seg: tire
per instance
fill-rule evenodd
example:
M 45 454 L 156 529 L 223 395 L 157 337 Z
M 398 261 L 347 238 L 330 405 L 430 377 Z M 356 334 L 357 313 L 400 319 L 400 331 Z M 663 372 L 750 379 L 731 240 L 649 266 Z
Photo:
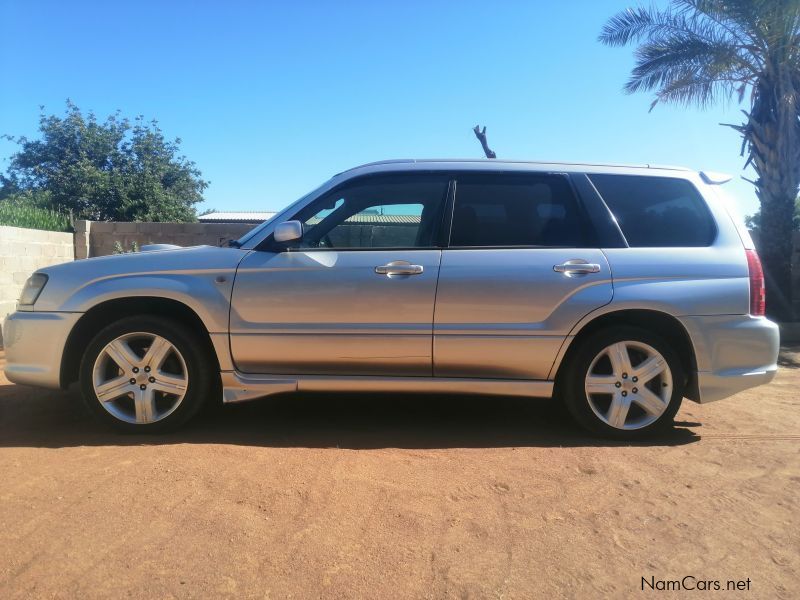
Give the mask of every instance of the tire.
M 682 401 L 686 378 L 685 371 L 679 358 L 671 346 L 656 334 L 637 327 L 622 326 L 600 330 L 581 342 L 569 358 L 559 383 L 566 406 L 578 424 L 594 434 L 615 439 L 632 440 L 646 437 L 671 426 Z
M 161 433 L 174 430 L 196 415 L 203 405 L 207 393 L 218 385 L 218 372 L 204 340 L 185 326 L 163 318 L 149 315 L 136 315 L 121 319 L 103 328 L 89 343 L 81 361 L 79 379 L 83 399 L 90 412 L 102 422 L 122 432 L 131 433 Z

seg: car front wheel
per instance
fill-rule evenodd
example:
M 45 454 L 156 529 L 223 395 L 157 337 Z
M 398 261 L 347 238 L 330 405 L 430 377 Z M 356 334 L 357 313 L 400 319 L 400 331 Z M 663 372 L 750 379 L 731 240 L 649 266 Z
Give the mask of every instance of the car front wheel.
M 120 430 L 128 432 L 161 432 L 179 427 L 197 413 L 203 402 L 205 392 L 212 388 L 213 374 L 201 340 L 186 328 L 162 318 L 143 315 L 124 318 L 104 328 L 89 344 L 83 356 L 80 371 L 80 381 L 83 397 L 90 411 L 102 421 Z

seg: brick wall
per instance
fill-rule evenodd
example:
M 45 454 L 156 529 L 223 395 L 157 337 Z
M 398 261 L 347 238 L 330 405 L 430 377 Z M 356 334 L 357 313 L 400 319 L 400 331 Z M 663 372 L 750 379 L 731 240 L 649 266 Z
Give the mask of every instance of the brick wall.
M 338 226 L 329 235 L 334 247 L 368 247 L 374 238 L 380 239 L 381 244 L 401 247 L 414 246 L 419 225 L 409 224 L 350 224 L 346 223 Z
M 140 246 L 153 243 L 167 243 L 186 247 L 200 245 L 221 245 L 232 239 L 237 239 L 253 228 L 252 224 L 223 223 L 217 224 L 187 223 L 150 223 L 75 221 L 75 257 L 79 259 L 113 254 L 115 243 L 119 242 L 125 250 L 130 250 L 134 241 Z M 380 235 L 383 240 L 395 238 L 397 245 L 403 246 L 413 243 L 417 226 L 407 224 L 377 225 L 367 224 L 348 224 L 338 229 L 334 243 L 338 246 L 357 245 L 368 245 L 368 240 L 374 235 Z
M 135 241 L 139 246 L 152 243 L 165 243 L 183 246 L 210 245 L 220 245 L 231 239 L 237 239 L 253 228 L 255 225 L 234 223 L 228 224 L 180 223 L 118 222 L 75 221 L 75 258 L 82 258 L 108 255 L 113 254 L 115 242 L 119 242 L 127 251 Z
M 15 310 L 16 303 L 26 280 L 36 269 L 74 260 L 73 234 L 42 231 L 14 227 L 0 226 L 0 323 L 11 312 Z

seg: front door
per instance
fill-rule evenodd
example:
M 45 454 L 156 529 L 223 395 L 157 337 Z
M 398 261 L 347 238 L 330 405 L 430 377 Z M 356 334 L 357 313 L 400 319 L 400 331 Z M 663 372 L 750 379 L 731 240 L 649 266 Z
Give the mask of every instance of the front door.
M 461 175 L 457 180 L 449 248 L 443 251 L 434 320 L 434 374 L 441 377 L 475 377 L 525 379 L 546 379 L 562 344 L 572 328 L 583 316 L 612 300 L 612 285 L 609 265 L 604 254 L 597 246 L 587 220 L 564 174 L 514 174 Z
M 441 252 L 438 239 L 449 183 L 446 176 L 399 174 L 367 177 L 348 182 L 306 205 L 292 218 L 303 222 L 305 236 L 293 247 L 255 250 L 240 263 L 233 290 L 230 323 L 231 350 L 237 369 L 246 373 L 328 375 L 432 376 L 432 321 Z

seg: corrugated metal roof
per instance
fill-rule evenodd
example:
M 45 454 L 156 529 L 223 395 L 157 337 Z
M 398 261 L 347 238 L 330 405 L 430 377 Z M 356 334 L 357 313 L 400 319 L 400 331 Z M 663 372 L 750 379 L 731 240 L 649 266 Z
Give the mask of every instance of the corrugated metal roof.
M 199 222 L 245 222 L 260 223 L 269 219 L 275 215 L 275 212 L 255 211 L 220 211 L 206 214 L 198 217 Z
M 219 211 L 197 217 L 200 222 L 249 222 L 260 223 L 273 217 L 277 213 L 273 212 L 245 211 Z M 358 214 L 347 218 L 346 223 L 369 224 L 419 224 L 421 219 L 419 215 L 390 215 L 368 214 Z M 321 219 L 313 217 L 306 222 L 310 225 L 318 223 Z
M 418 215 L 387 215 L 365 214 L 356 214 L 345 220 L 345 223 L 362 224 L 419 224 L 422 218 Z M 319 223 L 321 219 L 312 216 L 306 223 L 312 225 Z
M 199 222 L 203 222 L 260 223 L 273 217 L 277 213 L 273 212 L 245 211 L 221 211 L 207 214 L 198 217 Z M 368 214 L 357 214 L 346 219 L 346 223 L 365 224 L 416 224 L 420 223 L 421 217 L 418 215 L 390 215 Z M 306 222 L 311 225 L 318 223 L 320 219 L 313 217 Z

